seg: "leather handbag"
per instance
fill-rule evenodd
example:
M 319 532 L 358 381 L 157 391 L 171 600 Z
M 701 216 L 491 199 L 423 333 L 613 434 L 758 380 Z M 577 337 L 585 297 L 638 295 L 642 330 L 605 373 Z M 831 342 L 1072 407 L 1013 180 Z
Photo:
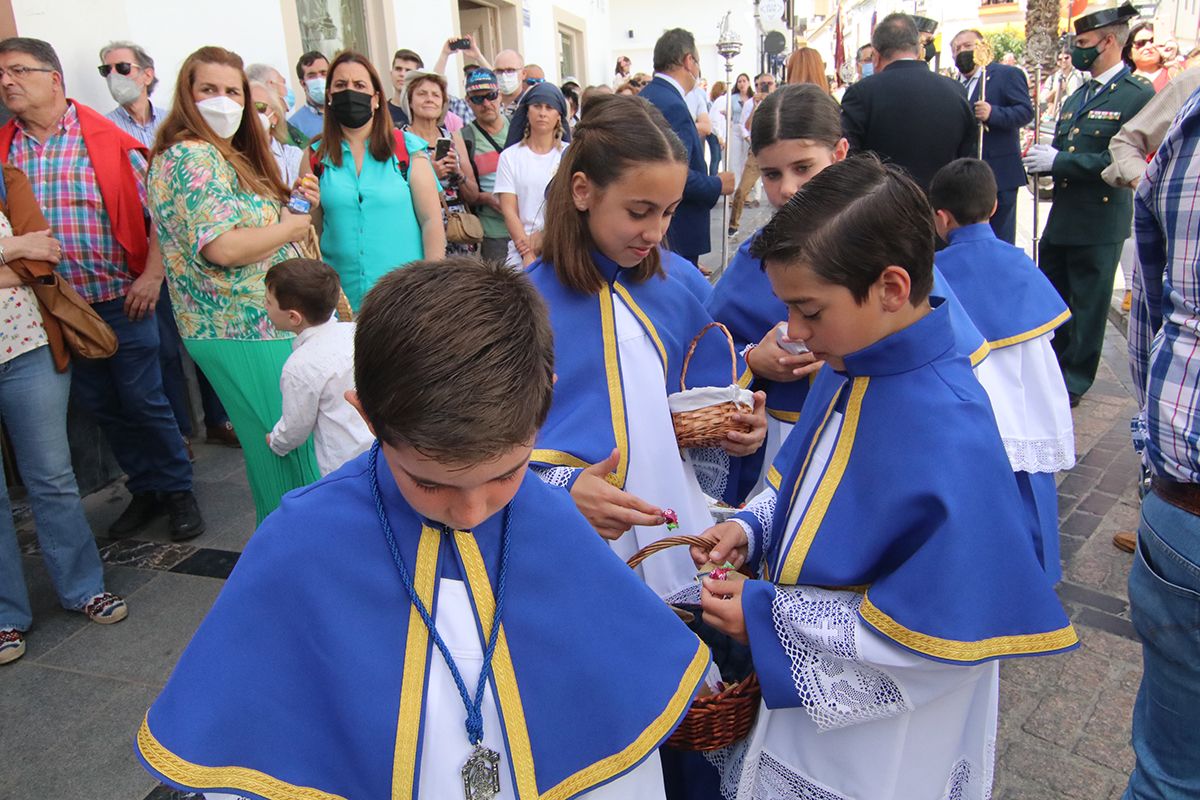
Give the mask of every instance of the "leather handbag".
M 86 359 L 101 359 L 111 357 L 118 350 L 118 340 L 113 330 L 75 290 L 57 273 L 41 276 L 34 276 L 13 265 L 14 269 L 31 288 L 39 301 L 43 311 L 54 317 L 59 323 L 66 346 L 74 356 Z
M 482 224 L 477 216 L 465 211 L 449 211 L 444 195 L 438 194 L 446 220 L 446 236 L 448 244 L 458 244 L 475 245 L 481 243 L 484 237 Z

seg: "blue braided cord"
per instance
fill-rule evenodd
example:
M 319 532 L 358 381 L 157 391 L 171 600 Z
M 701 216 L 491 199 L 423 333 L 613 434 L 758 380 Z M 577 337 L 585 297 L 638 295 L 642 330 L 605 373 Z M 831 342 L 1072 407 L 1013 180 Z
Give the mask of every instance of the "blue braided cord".
M 413 581 L 399 553 L 396 541 L 382 502 L 376 470 L 380 446 L 377 440 L 370 450 L 368 461 L 371 488 L 381 526 L 394 562 L 411 601 L 421 617 L 445 661 L 467 710 L 466 729 L 469 741 L 474 746 L 483 740 L 482 703 L 497 642 L 504 602 L 509 548 L 509 524 L 512 504 L 505 509 L 501 538 L 501 559 L 498 577 L 494 617 L 474 698 L 469 696 L 465 682 L 446 644 L 436 629 L 434 620 L 416 592 Z M 449 528 L 443 526 L 443 532 L 450 532 Z

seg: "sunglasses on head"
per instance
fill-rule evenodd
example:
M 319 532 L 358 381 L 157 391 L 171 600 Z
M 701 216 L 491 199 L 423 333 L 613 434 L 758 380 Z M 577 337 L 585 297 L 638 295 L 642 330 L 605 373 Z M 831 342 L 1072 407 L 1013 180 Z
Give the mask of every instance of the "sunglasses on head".
M 136 65 L 129 62 L 120 62 L 113 65 L 105 64 L 98 67 L 99 74 L 103 77 L 107 78 L 115 68 L 119 75 L 128 76 Z
M 269 109 L 267 103 L 260 101 L 255 101 L 253 105 L 256 111 L 264 114 L 268 113 Z
M 494 90 L 483 94 L 468 95 L 467 99 L 471 104 L 480 105 L 486 102 L 496 100 L 499 96 L 498 91 Z

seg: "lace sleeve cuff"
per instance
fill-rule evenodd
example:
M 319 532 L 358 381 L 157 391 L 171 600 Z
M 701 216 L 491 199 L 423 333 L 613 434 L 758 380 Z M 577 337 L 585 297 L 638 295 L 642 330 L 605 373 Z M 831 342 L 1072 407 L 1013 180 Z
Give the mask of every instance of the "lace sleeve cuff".
M 544 483 L 566 489 L 569 493 L 583 469 L 564 466 L 555 466 L 547 467 L 532 465 L 531 469 Z
M 711 498 L 718 499 L 723 499 L 727 490 L 730 470 L 730 458 L 727 452 L 718 446 L 713 448 L 696 448 L 687 450 L 688 458 L 702 491 Z

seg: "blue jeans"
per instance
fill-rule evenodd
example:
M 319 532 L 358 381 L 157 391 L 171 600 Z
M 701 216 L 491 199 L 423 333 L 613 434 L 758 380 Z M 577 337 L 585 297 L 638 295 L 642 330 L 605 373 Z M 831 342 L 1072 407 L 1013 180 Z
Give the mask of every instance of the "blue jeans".
M 1133 623 L 1143 643 L 1143 675 L 1133 713 L 1132 744 L 1137 761 L 1123 799 L 1133 800 L 1200 798 L 1200 518 L 1168 503 L 1152 492 L 1143 500 L 1137 550 L 1128 583 Z
M 183 367 L 183 345 L 174 316 L 167 288 L 167 283 L 164 279 L 155 314 L 158 322 L 160 342 L 159 360 L 163 378 L 164 389 L 181 433 L 189 439 L 194 435 Z M 204 425 L 211 427 L 221 427 L 230 419 L 214 390 L 200 369 L 196 366 L 196 374 L 204 416 Z
M 66 427 L 67 406 L 70 389 L 70 374 L 55 372 L 49 346 L 43 346 L 0 365 L 0 414 L 13 445 L 16 462 L 29 495 L 39 541 L 47 569 L 63 607 L 78 610 L 88 599 L 104 590 L 102 565 L 93 535 L 83 511 L 71 463 Z M 0 628 L 11 626 L 23 631 L 29 629 L 32 617 L 2 463 L 0 463 Z
M 133 322 L 123 313 L 124 298 L 91 304 L 93 309 L 112 327 L 119 341 L 118 351 L 109 359 L 93 360 L 78 359 L 74 363 L 73 391 L 81 406 L 92 415 L 104 433 L 118 463 L 128 477 L 127 486 L 131 493 L 155 491 L 174 492 L 192 490 L 192 470 L 175 416 L 165 394 L 159 358 L 160 343 L 158 323 L 153 314 Z

